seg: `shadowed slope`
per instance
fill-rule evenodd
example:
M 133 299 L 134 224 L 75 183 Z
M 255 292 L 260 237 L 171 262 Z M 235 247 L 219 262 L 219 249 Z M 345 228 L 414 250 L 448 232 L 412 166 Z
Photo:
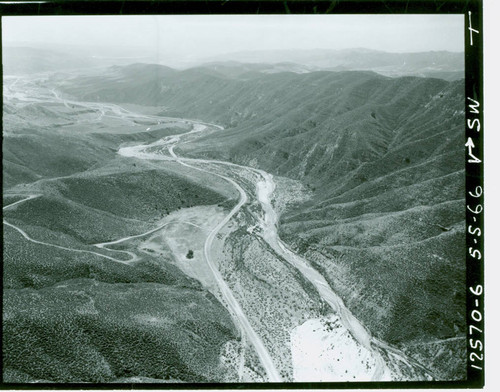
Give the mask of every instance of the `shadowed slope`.
M 464 82 L 408 77 L 392 79 L 370 72 L 315 72 L 304 74 L 284 73 L 253 75 L 250 81 L 232 78 L 198 69 L 169 74 L 144 90 L 136 82 L 129 87 L 121 85 L 118 99 L 113 92 L 119 88 L 110 76 L 98 91 L 87 92 L 77 79 L 63 89 L 86 99 L 119 100 L 126 103 L 144 101 L 166 109 L 165 113 L 217 122 L 225 126 L 226 130 L 200 139 L 189 145 L 182 146 L 182 153 L 197 157 L 201 155 L 258 167 L 275 174 L 299 180 L 313 191 L 312 199 L 302 204 L 290 207 L 281 217 L 280 230 L 284 240 L 310 260 L 344 299 L 348 307 L 377 336 L 428 361 L 441 350 L 440 343 L 430 346 L 425 342 L 457 338 L 454 344 L 443 343 L 450 354 L 439 363 L 432 363 L 438 379 L 460 379 L 465 377 L 465 307 L 463 291 L 465 276 L 464 243 L 465 239 L 464 210 Z M 127 75 L 136 69 L 118 68 L 112 71 L 114 75 Z

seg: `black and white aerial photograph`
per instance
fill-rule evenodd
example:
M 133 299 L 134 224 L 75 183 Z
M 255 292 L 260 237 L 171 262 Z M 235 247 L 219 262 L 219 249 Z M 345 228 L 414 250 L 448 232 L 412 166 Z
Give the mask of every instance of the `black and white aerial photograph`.
M 342 383 L 400 381 L 463 381 L 467 379 L 465 116 L 464 14 L 355 14 L 7 16 L 2 16 L 3 112 L 3 255 L 2 374 L 4 383 L 152 384 L 171 389 L 168 384 Z

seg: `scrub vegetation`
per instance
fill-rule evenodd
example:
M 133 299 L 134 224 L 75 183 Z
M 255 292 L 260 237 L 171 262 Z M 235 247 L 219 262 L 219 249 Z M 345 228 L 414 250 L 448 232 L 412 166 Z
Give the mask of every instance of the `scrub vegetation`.
M 48 79 L 62 93 L 82 100 L 148 106 L 148 112 L 174 117 L 197 118 L 224 126 L 226 130 L 200 135 L 175 149 L 180 156 L 216 159 L 258 168 L 273 174 L 278 184 L 273 203 L 279 211 L 279 235 L 284 242 L 320 272 L 349 309 L 374 336 L 400 349 L 432 371 L 437 380 L 453 380 L 466 378 L 465 334 L 464 81 L 414 77 L 388 77 L 368 71 L 267 73 L 257 67 L 202 67 L 181 71 L 157 65 L 139 64 L 109 68 L 98 76 Z M 221 381 L 225 370 L 219 356 L 238 339 L 238 332 L 225 308 L 197 281 L 184 275 L 167 256 L 154 252 L 128 264 L 32 243 L 4 224 L 4 381 L 22 382 L 35 380 L 104 382 L 136 378 L 181 381 Z M 93 111 L 82 113 L 60 104 L 24 103 L 11 99 L 4 106 L 3 180 L 5 205 L 26 195 L 41 195 L 4 211 L 4 218 L 27 232 L 31 237 L 70 248 L 91 250 L 126 261 L 128 256 L 92 245 L 153 230 L 165 216 L 185 207 L 218 205 L 229 211 L 237 202 L 238 194 L 228 182 L 173 162 L 141 160 L 116 156 L 120 146 L 147 143 L 188 130 L 188 123 L 145 124 L 138 120 L 123 124 Z M 247 227 L 240 225 L 260 208 L 255 204 L 245 206 L 231 222 L 241 224 L 217 234 L 218 268 L 270 352 L 283 379 L 292 380 L 290 331 L 307 320 L 326 315 L 329 311 L 312 285 Z M 199 259 L 202 247 L 191 249 L 181 255 L 188 264 Z M 129 250 L 126 243 L 112 249 Z

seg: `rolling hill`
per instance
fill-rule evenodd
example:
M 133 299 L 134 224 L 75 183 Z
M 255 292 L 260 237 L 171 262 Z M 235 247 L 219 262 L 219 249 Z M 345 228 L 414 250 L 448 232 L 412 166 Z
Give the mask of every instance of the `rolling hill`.
M 261 168 L 279 177 L 288 177 L 299 181 L 313 194 L 308 200 L 288 207 L 280 217 L 280 232 L 283 239 L 312 263 L 325 277 L 351 310 L 376 336 L 409 352 L 423 363 L 431 363 L 437 379 L 463 379 L 465 375 L 465 222 L 464 198 L 465 186 L 464 159 L 464 81 L 414 77 L 391 78 L 370 71 L 314 72 L 300 74 L 292 72 L 268 73 L 246 67 L 239 72 L 216 69 L 212 66 L 180 71 L 158 66 L 136 64 L 128 67 L 114 67 L 98 78 L 74 78 L 58 85 L 59 89 L 80 99 L 145 104 L 159 107 L 165 115 L 201 119 L 221 124 L 227 129 L 182 147 L 181 154 L 215 158 Z M 422 65 L 415 60 L 416 69 Z
M 335 71 L 371 70 L 384 75 L 393 77 L 406 76 L 435 77 L 450 80 L 458 80 L 464 77 L 464 53 L 439 51 L 404 53 L 394 53 L 362 48 L 352 48 L 339 50 L 317 49 L 302 50 L 244 51 L 222 55 L 206 59 L 206 62 L 237 62 L 251 66 L 255 66 L 264 63 L 278 67 L 288 66 L 289 70 L 297 72 L 326 70 Z
M 134 123 L 118 123 L 112 118 L 97 122 L 98 113 L 48 100 L 38 100 L 36 94 L 29 102 L 8 95 L 4 106 L 3 163 L 3 218 L 3 381 L 7 383 L 46 382 L 131 382 L 138 379 L 166 382 L 220 382 L 227 370 L 219 361 L 221 351 L 228 342 L 240 339 L 228 312 L 215 297 L 197 281 L 185 275 L 175 264 L 172 255 L 143 254 L 137 260 L 126 263 L 129 257 L 117 250 L 96 249 L 92 244 L 143 233 L 157 227 L 162 218 L 179 209 L 194 206 L 233 203 L 236 194 L 221 181 L 209 181 L 174 164 L 161 166 L 119 157 L 116 153 L 120 145 L 127 143 L 149 142 L 166 135 L 184 132 L 186 125 L 166 124 L 162 129 L 149 131 Z M 11 203 L 22 200 L 28 196 L 36 196 L 9 208 Z M 22 90 L 26 91 L 34 86 L 28 83 Z

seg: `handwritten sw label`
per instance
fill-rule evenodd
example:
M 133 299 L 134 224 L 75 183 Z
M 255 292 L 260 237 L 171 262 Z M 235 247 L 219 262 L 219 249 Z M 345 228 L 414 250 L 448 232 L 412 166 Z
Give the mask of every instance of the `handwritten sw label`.
M 468 137 L 467 142 L 464 144 L 468 151 L 468 157 L 469 155 L 468 163 L 481 163 L 482 161 L 473 154 L 473 149 L 476 147 L 471 137 Z M 468 116 L 480 115 L 480 104 L 477 100 L 467 97 L 468 102 L 469 100 L 468 109 Z M 467 118 L 467 125 L 468 129 L 473 130 L 480 133 L 481 127 L 481 123 L 479 118 Z

